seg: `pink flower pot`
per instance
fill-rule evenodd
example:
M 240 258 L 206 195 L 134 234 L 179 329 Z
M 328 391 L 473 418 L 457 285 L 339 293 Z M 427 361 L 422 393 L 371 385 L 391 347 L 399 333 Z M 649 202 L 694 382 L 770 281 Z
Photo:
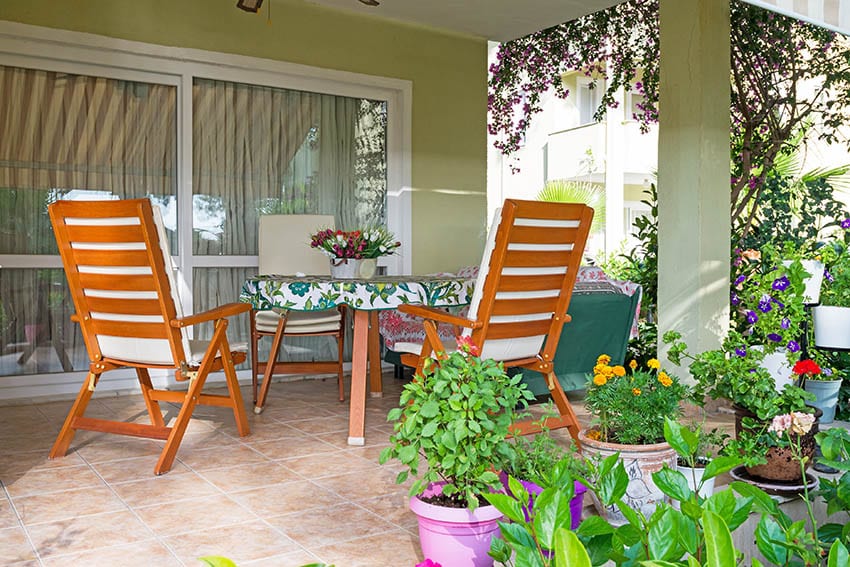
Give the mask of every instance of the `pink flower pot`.
M 421 500 L 416 495 L 410 499 L 410 508 L 418 517 L 421 549 L 425 557 L 438 563 L 443 567 L 492 567 L 495 561 L 488 555 L 492 538 L 498 536 L 499 528 L 497 523 L 503 516 L 493 505 L 480 506 L 474 511 L 464 508 L 451 508 L 433 505 Z M 421 495 L 425 497 L 440 494 L 444 483 L 434 483 Z
M 570 501 L 571 523 L 571 529 L 576 531 L 581 521 L 581 516 L 583 508 L 583 498 L 587 489 L 580 481 L 574 481 L 574 496 Z M 530 521 L 530 512 L 533 506 L 534 498 L 542 492 L 543 488 L 533 482 L 517 479 L 528 492 L 530 497 L 528 505 L 523 506 L 526 521 Z M 507 494 L 511 494 L 508 485 L 508 476 L 505 472 L 500 472 L 500 478 Z

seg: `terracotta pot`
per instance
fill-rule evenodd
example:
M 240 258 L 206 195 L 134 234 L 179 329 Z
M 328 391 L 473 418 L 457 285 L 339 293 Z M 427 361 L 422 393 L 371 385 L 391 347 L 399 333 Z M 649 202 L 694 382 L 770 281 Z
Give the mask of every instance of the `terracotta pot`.
M 771 447 L 766 454 L 767 464 L 745 467 L 748 474 L 767 480 L 783 482 L 792 482 L 802 480 L 803 474 L 799 461 L 794 458 L 791 448 L 787 447 Z M 818 408 L 815 412 L 815 421 L 808 433 L 799 437 L 803 456 L 808 457 L 806 468 L 811 464 L 816 445 L 815 436 L 819 430 L 819 419 L 822 413 Z M 742 423 L 743 417 L 757 418 L 751 411 L 735 406 L 735 429 L 737 437 L 745 429 Z M 794 443 L 798 442 L 795 438 Z
M 584 456 L 597 455 L 603 459 L 618 452 L 629 477 L 629 483 L 623 502 L 635 509 L 639 509 L 647 517 L 651 516 L 659 501 L 670 501 L 655 484 L 651 474 L 660 470 L 665 463 L 672 469 L 676 469 L 677 454 L 667 442 L 645 445 L 626 445 L 595 440 L 587 437 L 585 429 L 578 433 Z M 600 515 L 613 525 L 618 526 L 626 523 L 626 519 L 616 506 L 605 507 L 591 490 L 591 498 Z

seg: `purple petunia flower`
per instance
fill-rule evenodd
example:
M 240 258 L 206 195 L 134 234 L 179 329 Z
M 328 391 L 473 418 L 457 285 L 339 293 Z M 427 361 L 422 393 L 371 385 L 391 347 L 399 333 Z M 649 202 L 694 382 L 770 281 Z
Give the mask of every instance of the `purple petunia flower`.
M 780 327 L 783 329 L 789 329 L 790 325 L 790 319 L 786 317 L 782 319 L 780 323 Z
M 842 220 L 840 224 L 841 228 L 846 229 L 850 228 L 850 218 L 845 218 L 847 219 Z
M 730 301 L 731 305 L 738 306 L 741 302 L 741 300 L 739 296 L 733 291 L 730 295 Z
M 827 367 L 823 367 L 822 370 L 822 374 L 826 376 L 832 376 L 833 373 L 832 369 Z
M 747 279 L 745 275 L 739 275 L 734 282 L 734 285 L 737 286 L 741 285 Z
M 784 309 L 785 305 L 785 304 L 775 298 L 771 297 L 771 302 L 776 305 L 779 309 Z
M 771 311 L 772 307 L 771 303 L 773 299 L 770 295 L 765 294 L 761 298 L 758 304 L 758 309 L 763 313 L 767 313 Z
M 775 279 L 772 284 L 772 289 L 778 291 L 784 291 L 790 286 L 790 282 L 787 276 L 782 276 Z
M 799 352 L 801 349 L 800 345 L 795 341 L 794 342 L 793 340 L 788 342 L 787 346 L 787 350 L 793 353 Z
M 748 323 L 753 324 L 757 322 L 759 318 L 757 314 L 753 311 L 748 309 L 745 313 L 746 319 Z
M 829 282 L 834 282 L 834 277 L 830 274 L 828 270 L 825 269 L 824 272 L 824 278 Z
M 778 334 L 774 333 L 771 333 L 767 335 L 768 339 L 774 342 L 780 342 L 782 341 L 782 337 Z
M 747 353 L 746 348 L 744 347 L 736 347 L 734 350 L 735 354 L 740 357 L 745 357 Z

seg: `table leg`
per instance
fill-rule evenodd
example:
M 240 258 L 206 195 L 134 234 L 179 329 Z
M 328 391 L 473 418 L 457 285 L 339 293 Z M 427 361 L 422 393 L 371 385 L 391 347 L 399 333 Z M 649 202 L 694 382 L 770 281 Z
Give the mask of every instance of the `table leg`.
M 369 311 L 369 318 L 370 325 L 369 334 L 369 350 L 368 354 L 369 360 L 370 392 L 371 397 L 382 397 L 382 376 L 380 350 L 380 339 L 378 315 L 379 311 Z
M 350 397 L 349 432 L 348 445 L 365 445 L 365 414 L 366 392 L 366 374 L 369 326 L 369 312 L 355 309 L 353 331 L 351 388 Z

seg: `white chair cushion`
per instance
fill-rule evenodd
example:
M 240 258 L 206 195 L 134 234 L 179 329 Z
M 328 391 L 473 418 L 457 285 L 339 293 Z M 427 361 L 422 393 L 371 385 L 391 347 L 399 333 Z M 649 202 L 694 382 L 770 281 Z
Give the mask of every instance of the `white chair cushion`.
M 337 309 L 321 311 L 289 311 L 284 334 L 303 334 L 335 331 L 339 329 L 342 316 Z M 258 311 L 255 320 L 257 330 L 261 332 L 275 333 L 281 316 L 277 311 Z

